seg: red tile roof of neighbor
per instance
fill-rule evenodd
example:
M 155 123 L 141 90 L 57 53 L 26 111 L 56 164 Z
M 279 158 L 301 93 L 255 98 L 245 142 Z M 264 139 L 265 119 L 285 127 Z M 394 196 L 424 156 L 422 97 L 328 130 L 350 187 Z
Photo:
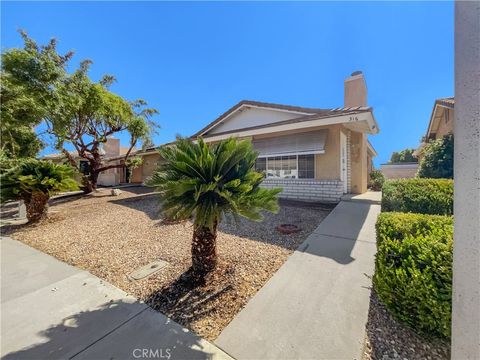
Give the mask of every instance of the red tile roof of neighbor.
M 329 109 L 313 108 L 279 104 L 247 100 L 242 100 L 192 136 L 194 138 L 202 134 L 222 121 L 242 106 L 250 106 L 274 109 L 303 113 L 301 116 L 281 122 L 282 123 L 294 123 L 308 120 L 311 118 L 326 117 L 324 118 L 347 114 L 354 113 L 371 111 L 371 107 L 365 107 L 361 106 L 348 108 L 339 108 Z M 262 125 L 251 128 L 259 128 L 266 125 Z

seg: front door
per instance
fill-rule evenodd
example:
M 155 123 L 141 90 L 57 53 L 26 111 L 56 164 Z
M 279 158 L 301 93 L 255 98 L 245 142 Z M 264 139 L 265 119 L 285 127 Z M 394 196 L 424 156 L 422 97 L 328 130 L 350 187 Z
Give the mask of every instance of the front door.
M 346 135 L 342 132 L 340 132 L 340 170 L 341 180 L 343 183 L 343 193 L 347 193 L 347 161 L 347 142 Z

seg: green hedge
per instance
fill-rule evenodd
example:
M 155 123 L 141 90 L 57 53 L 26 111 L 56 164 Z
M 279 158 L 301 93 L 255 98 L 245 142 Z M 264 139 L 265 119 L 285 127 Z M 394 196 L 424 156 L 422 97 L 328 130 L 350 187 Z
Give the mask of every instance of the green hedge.
M 447 179 L 398 179 L 394 180 L 386 180 L 383 186 L 382 201 L 382 211 L 389 211 L 408 212 L 428 214 L 449 215 L 453 215 L 453 180 Z
M 435 336 L 450 338 L 452 275 L 453 223 L 453 217 L 447 216 L 416 214 L 390 212 L 380 214 L 376 223 L 377 239 L 376 270 L 373 280 L 375 288 L 380 299 L 393 314 L 400 320 L 408 324 L 420 332 Z
M 374 170 L 370 172 L 370 177 L 369 186 L 372 190 L 377 191 L 381 191 L 384 183 L 385 181 L 385 177 L 381 171 L 377 170 Z

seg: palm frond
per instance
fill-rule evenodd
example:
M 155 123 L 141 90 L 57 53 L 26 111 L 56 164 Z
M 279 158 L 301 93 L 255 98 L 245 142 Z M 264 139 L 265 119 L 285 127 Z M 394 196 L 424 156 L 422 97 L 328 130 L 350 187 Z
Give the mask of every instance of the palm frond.
M 3 173 L 0 177 L 1 188 L 0 193 L 2 203 L 9 200 L 27 199 L 33 192 L 41 192 L 50 196 L 64 191 L 77 190 L 79 189 L 78 183 L 74 180 L 75 173 L 74 169 L 67 165 L 55 164 L 51 162 L 33 159 L 29 159 Z
M 196 224 L 213 229 L 220 221 L 223 214 L 229 213 L 242 216 L 257 221 L 262 220 L 261 211 L 279 212 L 277 195 L 282 189 L 267 189 L 259 187 L 265 176 L 253 170 L 257 155 L 249 141 L 239 141 L 233 138 L 227 139 L 213 145 L 206 144 L 200 137 L 196 143 L 186 138 L 178 138 L 174 145 L 164 146 L 159 150 L 160 154 L 166 161 L 146 182 L 147 186 L 155 187 L 159 191 L 162 211 L 165 215 L 173 219 L 185 219 L 194 215 Z

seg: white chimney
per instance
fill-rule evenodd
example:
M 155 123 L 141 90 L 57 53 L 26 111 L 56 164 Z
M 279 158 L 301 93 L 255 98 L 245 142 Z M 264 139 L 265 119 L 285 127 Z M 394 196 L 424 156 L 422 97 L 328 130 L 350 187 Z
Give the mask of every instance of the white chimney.
M 367 106 L 367 91 L 365 79 L 363 73 L 360 71 L 355 71 L 349 77 L 345 79 L 344 84 L 344 107 L 348 108 L 349 107 Z

